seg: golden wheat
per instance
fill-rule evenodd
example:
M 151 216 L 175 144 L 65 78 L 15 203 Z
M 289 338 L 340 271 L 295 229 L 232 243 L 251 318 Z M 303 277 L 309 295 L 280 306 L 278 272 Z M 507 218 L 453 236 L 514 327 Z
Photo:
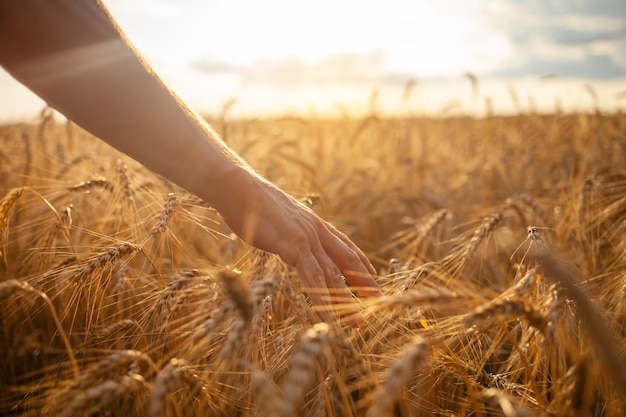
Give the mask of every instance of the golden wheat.
M 0 126 L 0 209 L 3 261 L 0 265 L 0 383 L 0 414 L 25 417 L 103 415 L 311 416 L 419 415 L 546 416 L 622 417 L 626 409 L 623 356 L 626 345 L 626 230 L 625 115 L 590 114 L 431 119 L 420 117 L 387 119 L 373 113 L 361 119 L 323 120 L 284 119 L 227 121 L 228 139 L 256 168 L 327 218 L 368 253 L 376 268 L 384 297 L 360 303 L 366 320 L 359 330 L 318 322 L 296 274 L 276 256 L 251 248 L 234 237 L 211 207 L 68 124 L 56 124 L 45 111 L 39 125 Z
M 304 402 L 304 397 L 307 391 L 313 383 L 318 375 L 318 370 L 323 373 L 323 369 L 327 366 L 329 361 L 332 360 L 330 350 L 330 329 L 328 325 L 324 323 L 319 323 L 306 331 L 302 337 L 299 348 L 290 360 L 290 368 L 289 372 L 281 386 L 282 392 L 282 396 L 281 400 L 277 405 L 277 415 L 281 417 L 286 417 L 295 415 L 300 404 Z
M 423 361 L 429 357 L 429 344 L 419 336 L 408 346 L 404 350 L 399 357 L 391 363 L 383 378 L 384 382 L 373 395 L 373 403 L 367 414 L 368 417 L 385 416 L 393 415 L 393 410 L 394 404 L 398 399 L 402 397 L 402 390 L 404 386 Z

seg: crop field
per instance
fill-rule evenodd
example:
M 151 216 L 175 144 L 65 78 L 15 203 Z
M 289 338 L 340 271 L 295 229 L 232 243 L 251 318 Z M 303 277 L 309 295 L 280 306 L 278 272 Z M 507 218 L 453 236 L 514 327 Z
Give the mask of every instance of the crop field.
M 155 175 L 72 124 L 55 119 L 45 110 L 37 124 L 0 125 L 0 416 L 478 416 L 625 416 L 626 408 L 626 115 L 602 113 L 431 118 L 370 116 L 339 119 L 295 118 L 210 121 L 226 142 L 263 175 L 305 203 L 352 238 L 375 264 L 384 297 L 360 302 L 366 321 L 358 330 L 338 323 L 320 323 L 301 287 L 297 274 L 277 257 L 248 246 L 233 236 L 213 209 L 198 198 Z

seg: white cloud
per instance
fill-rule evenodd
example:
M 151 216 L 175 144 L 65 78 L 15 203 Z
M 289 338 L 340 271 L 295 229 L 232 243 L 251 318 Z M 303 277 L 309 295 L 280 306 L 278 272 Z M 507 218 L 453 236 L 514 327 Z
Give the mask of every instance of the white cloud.
M 393 76 L 385 65 L 385 57 L 383 51 L 375 51 L 367 54 L 353 53 L 340 53 L 327 56 L 317 62 L 306 62 L 298 57 L 291 57 L 275 59 L 259 59 L 247 65 L 237 66 L 204 60 L 194 63 L 194 68 L 210 77 L 219 74 L 229 73 L 237 76 L 244 85 L 256 84 L 274 85 L 282 87 L 309 86 L 344 83 L 351 84 L 386 82 L 390 81 Z
M 620 68 L 626 68 L 626 6 L 622 0 L 589 0 L 546 2 L 542 0 L 445 0 L 434 2 L 415 0 L 319 0 L 315 2 L 230 0 L 105 0 L 115 17 L 131 39 L 157 70 L 183 97 L 199 108 L 215 108 L 234 95 L 261 104 L 271 96 L 273 103 L 294 103 L 299 99 L 320 103 L 324 94 L 333 96 L 325 101 L 343 101 L 341 95 L 365 102 L 372 88 L 379 87 L 396 99 L 404 83 L 413 77 L 420 80 L 418 91 L 431 96 L 423 101 L 438 107 L 435 90 L 428 90 L 427 83 L 443 91 L 443 84 L 432 81 L 445 79 L 450 88 L 440 96 L 459 95 L 465 71 L 477 74 L 483 86 L 490 75 L 536 78 L 547 71 L 592 79 L 600 74 L 606 78 L 623 77 Z M 19 88 L 7 87 L 7 82 L 0 77 L 2 91 L 11 91 L 10 99 L 3 98 L 0 106 L 7 110 L 16 103 L 31 103 L 32 97 L 22 100 Z

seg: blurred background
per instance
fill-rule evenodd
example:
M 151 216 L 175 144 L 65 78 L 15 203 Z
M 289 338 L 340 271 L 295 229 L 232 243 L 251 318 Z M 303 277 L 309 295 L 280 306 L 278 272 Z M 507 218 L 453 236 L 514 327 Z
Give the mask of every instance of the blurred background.
M 367 113 L 438 116 L 460 114 L 478 116 L 524 112 L 591 111 L 596 109 L 608 112 L 626 110 L 626 2 L 622 0 L 477 0 L 473 1 L 445 0 L 434 2 L 414 0 L 361 1 L 353 0 L 320 0 L 313 2 L 278 0 L 104 0 L 107 6 L 135 45 L 170 86 L 199 113 L 216 116 L 228 108 L 231 117 L 251 117 L 271 115 L 328 116 L 357 116 Z M 33 120 L 45 104 L 5 73 L 0 70 L 0 121 Z

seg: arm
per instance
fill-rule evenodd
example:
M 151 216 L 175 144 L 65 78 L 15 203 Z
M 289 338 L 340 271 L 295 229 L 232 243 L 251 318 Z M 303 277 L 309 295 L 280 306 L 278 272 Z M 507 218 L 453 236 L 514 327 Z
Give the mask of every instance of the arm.
M 280 255 L 284 261 L 296 267 L 306 289 L 323 318 L 328 319 L 331 300 L 344 304 L 349 313 L 355 313 L 354 321 L 360 321 L 349 292 L 340 275 L 357 288 L 360 295 L 378 296 L 380 291 L 372 276 L 375 271 L 363 253 L 345 236 L 298 202 L 258 175 L 220 140 L 218 136 L 171 91 L 166 87 L 132 46 L 98 0 L 3 0 L 0 4 L 0 64 L 17 79 L 74 122 L 149 168 L 202 198 L 215 207 L 235 233 L 258 248 Z

